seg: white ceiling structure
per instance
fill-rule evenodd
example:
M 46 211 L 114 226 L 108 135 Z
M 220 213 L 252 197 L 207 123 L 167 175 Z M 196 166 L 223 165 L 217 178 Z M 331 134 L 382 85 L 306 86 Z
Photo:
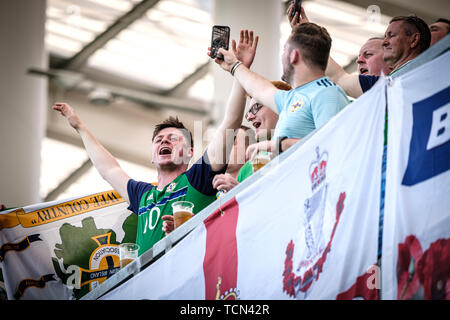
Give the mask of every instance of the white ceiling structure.
M 112 97 L 119 97 L 144 105 L 156 105 L 169 108 L 183 108 L 189 112 L 207 115 L 213 102 L 214 82 L 209 68 L 210 60 L 206 55 L 206 48 L 209 44 L 213 15 L 213 0 L 47 0 L 46 47 L 50 56 L 49 70 L 35 70 L 31 72 L 50 76 L 55 86 L 64 91 L 76 91 L 102 98 L 107 101 Z M 429 23 L 450 12 L 448 0 L 409 1 L 403 0 L 365 1 L 310 0 L 302 2 L 310 20 L 326 27 L 333 40 L 331 56 L 351 72 L 355 71 L 355 60 L 362 44 L 370 37 L 383 35 L 390 18 L 395 15 L 407 15 L 414 12 Z M 41 196 L 46 201 L 110 189 L 90 165 L 84 165 L 88 157 L 82 148 L 56 139 L 46 138 L 42 148 Z M 121 160 L 122 165 L 144 180 L 156 181 L 156 172 L 142 166 Z M 52 162 L 51 151 L 56 149 L 70 155 L 71 161 L 58 168 Z M 280 25 L 281 47 L 291 30 L 287 20 L 284 16 Z M 288 2 L 280 0 L 286 8 Z

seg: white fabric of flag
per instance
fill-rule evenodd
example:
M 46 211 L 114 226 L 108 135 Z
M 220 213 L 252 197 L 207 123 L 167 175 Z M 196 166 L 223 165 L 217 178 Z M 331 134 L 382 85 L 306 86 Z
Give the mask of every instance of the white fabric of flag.
M 251 184 L 209 217 L 208 221 L 198 227 L 164 256 L 137 275 L 102 298 L 107 299 L 346 299 L 360 297 L 372 300 L 377 297 L 376 288 L 367 285 L 368 269 L 375 265 L 377 257 L 381 164 L 383 148 L 383 134 L 385 111 L 385 79 L 380 79 L 379 83 L 370 91 L 348 106 L 315 134 L 312 138 L 281 162 L 275 158 L 271 167 L 264 167 L 261 172 L 262 177 Z
M 71 300 L 80 298 L 120 270 L 119 243 L 124 240 L 128 242 L 135 241 L 137 220 L 127 208 L 127 202 L 112 190 L 82 197 L 32 205 L 3 212 L 0 216 L 0 259 L 8 300 L 45 299 Z
M 410 72 L 393 80 L 388 89 L 388 151 L 382 265 L 382 299 L 450 299 L 450 138 L 450 52 L 448 52 Z

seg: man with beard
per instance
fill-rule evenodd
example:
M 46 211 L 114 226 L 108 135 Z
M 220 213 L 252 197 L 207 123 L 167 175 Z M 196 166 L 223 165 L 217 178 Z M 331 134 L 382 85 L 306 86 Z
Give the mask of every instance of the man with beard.
M 349 103 L 345 93 L 324 74 L 328 59 L 331 45 L 331 39 L 326 29 L 312 23 L 305 23 L 295 28 L 285 44 L 282 58 L 283 70 L 283 80 L 291 85 L 295 89 L 288 91 L 278 90 L 270 81 L 251 71 L 237 59 L 232 50 L 219 49 L 219 53 L 223 54 L 224 60 L 215 59 L 215 62 L 225 70 L 230 72 L 244 88 L 246 92 L 250 95 L 259 103 L 270 108 L 280 116 L 274 132 L 274 139 L 265 141 L 249 146 L 247 153 L 252 159 L 261 149 L 276 153 L 284 140 L 283 150 L 323 125 Z
M 356 63 L 358 64 L 358 73 L 361 75 L 369 75 L 380 76 L 381 74 L 388 75 L 394 69 L 383 60 L 383 42 L 384 38 L 378 37 L 372 37 L 367 40 L 360 49 Z M 294 28 L 298 25 L 305 22 L 309 22 L 304 11 L 303 6 L 300 12 L 301 14 L 300 19 L 298 11 L 293 17 L 292 12 L 294 4 L 292 1 L 286 13 L 289 22 L 292 28 Z M 335 63 L 330 57 L 330 63 Z
M 391 19 L 382 42 L 383 52 L 383 59 L 387 65 L 392 66 L 392 71 L 387 75 L 392 75 L 418 56 L 429 47 L 431 36 L 429 28 L 423 20 L 415 16 L 398 16 Z M 376 75 L 357 75 L 349 74 L 330 57 L 326 71 L 326 74 L 343 88 L 348 95 L 357 98 L 372 87 L 380 77 Z M 387 112 L 384 136 L 384 149 L 382 161 L 380 207 L 378 247 L 378 257 L 381 258 L 382 240 L 382 235 L 384 215 L 384 200 L 386 176 L 387 150 Z M 300 16 L 297 14 L 291 19 L 288 8 L 287 16 L 292 27 L 309 21 L 302 6 Z

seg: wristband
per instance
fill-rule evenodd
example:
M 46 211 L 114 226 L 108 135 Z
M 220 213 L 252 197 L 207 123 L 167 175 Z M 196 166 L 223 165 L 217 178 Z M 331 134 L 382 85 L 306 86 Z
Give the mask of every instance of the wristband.
M 236 68 L 242 64 L 242 62 L 241 61 L 237 61 L 232 67 L 230 71 L 231 75 L 234 76 L 235 70 L 238 69 Z
M 282 147 L 282 141 L 288 138 L 287 136 L 282 136 L 284 137 L 278 137 L 278 154 L 281 154 L 283 152 Z

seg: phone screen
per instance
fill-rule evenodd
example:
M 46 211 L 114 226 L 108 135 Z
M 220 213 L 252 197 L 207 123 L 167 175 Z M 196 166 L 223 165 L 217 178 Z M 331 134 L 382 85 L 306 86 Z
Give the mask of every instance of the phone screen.
M 298 11 L 300 16 L 301 9 L 301 5 L 302 1 L 300 0 L 294 0 L 294 7 L 292 12 L 292 16 L 293 18 Z
M 215 25 L 212 30 L 211 47 L 210 57 L 214 59 L 216 58 L 223 59 L 222 55 L 221 54 L 217 54 L 218 49 L 222 47 L 228 50 L 229 45 L 230 29 L 228 26 L 219 26 Z

